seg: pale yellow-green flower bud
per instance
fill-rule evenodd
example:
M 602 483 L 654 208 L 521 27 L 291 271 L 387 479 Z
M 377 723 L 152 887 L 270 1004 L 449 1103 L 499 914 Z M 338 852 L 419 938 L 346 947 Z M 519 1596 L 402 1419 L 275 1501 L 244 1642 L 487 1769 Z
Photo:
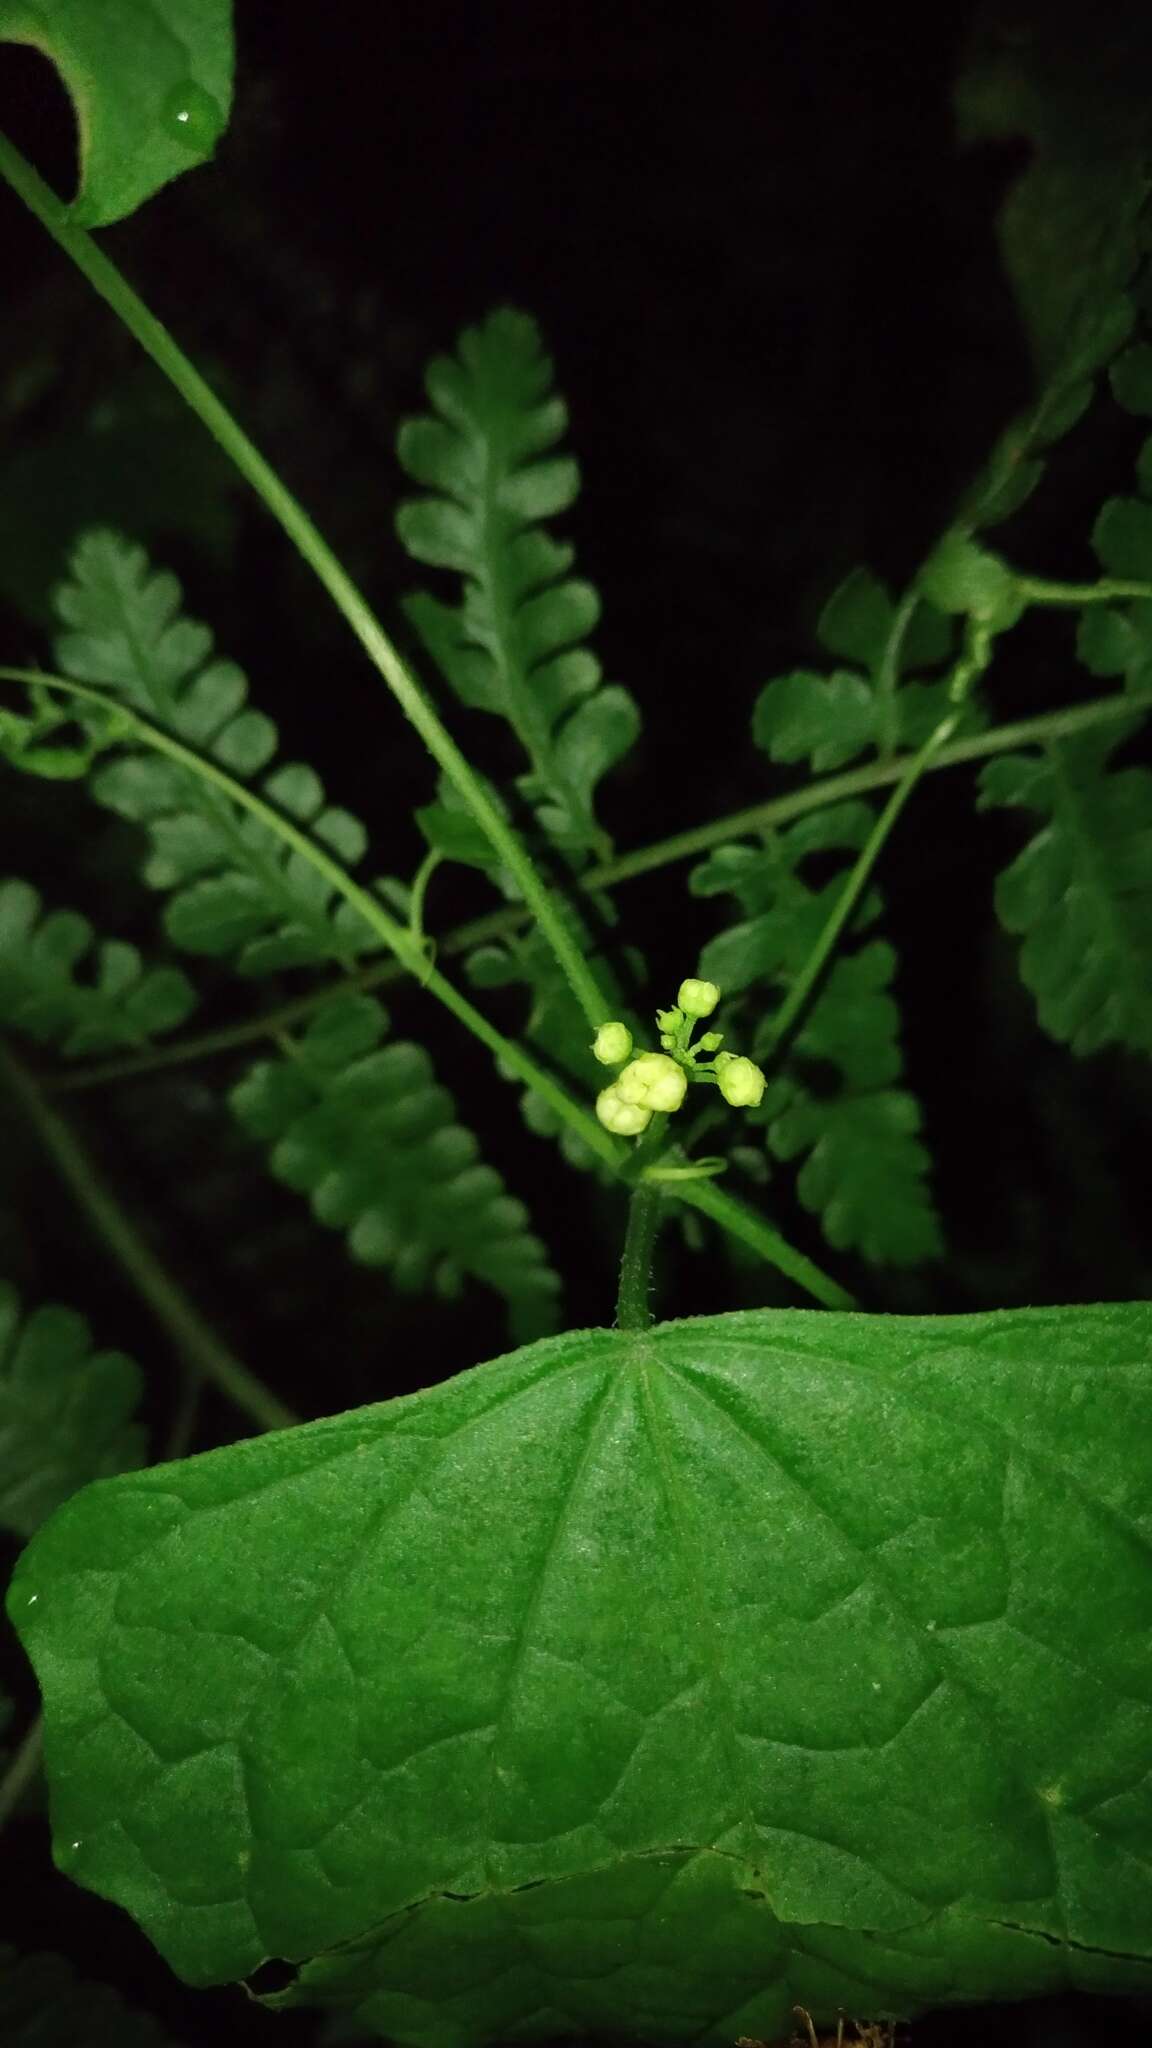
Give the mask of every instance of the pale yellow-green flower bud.
M 624 1100 L 619 1094 L 617 1084 L 613 1083 L 599 1093 L 596 1104 L 596 1114 L 603 1125 L 614 1134 L 626 1136 L 637 1136 L 645 1130 L 651 1119 L 652 1111 L 642 1105 Z
M 709 1016 L 715 1009 L 720 999 L 720 989 L 711 981 L 696 979 L 686 979 L 680 985 L 677 998 L 678 1005 L 688 1017 L 701 1018 Z
M 601 1064 L 618 1065 L 629 1059 L 632 1049 L 632 1035 L 624 1022 L 610 1021 L 601 1025 L 591 1048 L 594 1056 Z
M 752 1060 L 742 1056 L 732 1055 L 727 1057 L 719 1055 L 716 1065 L 716 1075 L 720 1091 L 729 1104 L 736 1107 L 754 1107 L 758 1105 L 764 1092 L 766 1081 L 764 1073 Z
M 634 1103 L 650 1111 L 670 1112 L 678 1109 L 683 1101 L 687 1086 L 687 1077 L 676 1061 L 663 1053 L 647 1053 L 640 1056 L 623 1069 L 615 1085 L 621 1098 L 626 1102 Z

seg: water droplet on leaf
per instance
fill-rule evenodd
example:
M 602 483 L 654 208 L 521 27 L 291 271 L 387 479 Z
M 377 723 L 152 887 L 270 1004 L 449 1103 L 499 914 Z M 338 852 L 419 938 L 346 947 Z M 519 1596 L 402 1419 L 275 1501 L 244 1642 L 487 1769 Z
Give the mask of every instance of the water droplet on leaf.
M 185 79 L 171 89 L 165 98 L 161 112 L 161 125 L 167 135 L 198 154 L 208 151 L 214 146 L 225 126 L 225 116 L 219 104 L 208 92 L 192 79 Z

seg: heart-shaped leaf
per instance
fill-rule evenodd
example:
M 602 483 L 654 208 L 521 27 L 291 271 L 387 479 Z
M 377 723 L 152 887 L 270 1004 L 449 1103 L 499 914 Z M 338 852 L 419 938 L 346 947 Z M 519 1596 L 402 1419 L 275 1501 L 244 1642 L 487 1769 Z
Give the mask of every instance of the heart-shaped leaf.
M 89 1487 L 55 1515 L 23 1554 L 9 1604 L 42 1682 L 57 1861 L 78 1880 L 128 1906 L 180 1973 L 199 1984 L 244 1975 L 269 1956 L 306 1962 L 291 1998 L 320 1998 L 402 2043 L 463 2044 L 608 2027 L 662 2043 L 785 2033 L 791 2006 L 906 2013 L 943 1999 L 1018 1996 L 1071 1984 L 1120 1990 L 1152 1987 L 1152 1465 L 1152 1305 L 1124 1304 L 931 1319 L 766 1311 L 550 1338 L 417 1395 Z

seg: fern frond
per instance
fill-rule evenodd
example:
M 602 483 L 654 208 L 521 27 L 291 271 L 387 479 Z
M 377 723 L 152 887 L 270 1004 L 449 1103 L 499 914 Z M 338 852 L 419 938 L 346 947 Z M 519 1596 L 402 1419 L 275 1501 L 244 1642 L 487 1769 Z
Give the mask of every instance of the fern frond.
M 130 2007 L 113 1988 L 78 1978 L 69 1963 L 57 1954 L 42 1951 L 20 1956 L 14 1948 L 0 1945 L 0 2038 L 7 2048 L 177 2048 L 171 2037 L 151 2017 Z
M 837 959 L 781 1061 L 775 1053 L 772 1015 L 765 1016 L 753 1044 L 757 1060 L 776 1069 L 760 1106 L 748 1117 L 765 1125 L 769 1148 L 782 1161 L 804 1158 L 796 1185 L 802 1203 L 820 1216 L 825 1236 L 837 1250 L 856 1250 L 874 1263 L 911 1264 L 936 1255 L 942 1247 L 939 1223 L 927 1184 L 928 1156 L 915 1137 L 921 1115 L 911 1094 L 895 1086 L 902 1072 L 898 1011 L 889 991 L 897 960 L 890 945 L 873 939 Z M 841 878 L 813 886 L 804 872 L 807 860 L 838 851 L 849 858 L 867 841 L 873 814 L 865 803 L 849 803 L 810 813 L 760 847 L 734 845 L 718 848 L 690 877 L 694 894 L 734 894 L 747 916 L 704 946 L 700 973 L 732 994 L 765 980 L 783 997 L 807 959 L 841 892 Z M 874 888 L 865 895 L 848 929 L 857 935 L 879 916 L 880 900 Z
M 43 915 L 41 897 L 25 880 L 10 879 L 0 883 L 0 1023 L 73 1057 L 138 1046 L 183 1024 L 196 1007 L 196 993 L 186 976 L 174 966 L 145 967 L 137 948 L 118 940 L 96 940 L 91 924 L 76 911 L 56 910 Z
M 1017 806 L 1039 812 L 1045 822 L 996 883 L 995 904 L 1002 925 L 1021 940 L 1020 976 L 1035 998 L 1041 1027 L 1082 1057 L 1113 1043 L 1152 1054 L 1152 774 L 1142 767 L 1108 771 L 1105 761 L 1120 737 L 1114 728 L 1105 736 L 1090 734 L 1051 744 L 1043 754 L 1002 756 L 986 765 L 980 780 L 979 806 Z
M 636 703 L 623 688 L 603 685 L 598 660 L 584 643 L 599 617 L 599 600 L 590 583 L 571 576 L 574 551 L 544 531 L 541 522 L 570 508 L 579 490 L 579 472 L 573 459 L 553 453 L 567 426 L 566 407 L 552 391 L 552 369 L 534 320 L 506 308 L 461 335 L 456 356 L 436 358 L 427 372 L 426 389 L 435 414 L 407 421 L 400 430 L 397 455 L 406 472 L 429 493 L 398 507 L 397 532 L 414 559 L 464 578 L 463 601 L 454 606 L 422 592 L 406 601 L 406 614 L 462 703 L 502 716 L 512 726 L 532 767 L 518 784 L 554 841 L 569 853 L 607 855 L 611 844 L 594 819 L 595 786 L 632 746 L 641 727 Z
M 817 625 L 817 635 L 830 653 L 855 665 L 825 673 L 804 668 L 772 679 L 761 691 L 753 708 L 753 740 L 778 764 L 807 761 L 816 773 L 831 772 L 876 749 L 911 750 L 921 746 L 949 710 L 948 680 L 919 680 L 911 671 L 938 667 L 953 652 L 953 624 L 930 604 L 918 602 L 901 638 L 892 676 L 887 675 L 888 650 L 897 610 L 887 590 L 869 570 L 858 568 L 849 574 L 826 602 Z M 956 731 L 981 730 L 987 719 L 975 700 L 964 705 Z
M 151 846 L 142 874 L 152 887 L 170 892 L 164 924 L 173 942 L 190 952 L 230 957 L 241 974 L 260 975 L 304 964 L 347 960 L 376 943 L 361 919 L 334 901 L 330 887 L 309 863 L 285 847 L 269 829 L 189 770 L 129 742 L 118 757 L 95 768 L 89 784 L 97 800 L 145 829 Z M 275 755 L 277 736 L 272 721 L 247 706 L 247 683 L 238 666 L 215 656 L 209 630 L 181 614 L 181 588 L 173 576 L 152 569 L 143 550 L 107 531 L 83 535 L 71 558 L 69 579 L 55 595 L 56 610 L 67 628 L 57 639 L 56 658 L 64 675 L 102 685 L 240 777 L 254 780 Z M 289 763 L 264 776 L 261 793 L 351 867 L 361 859 L 367 841 L 362 825 L 346 811 L 328 805 L 320 780 L 309 767 Z
M 144 1461 L 144 1431 L 130 1420 L 141 1393 L 141 1376 L 134 1362 L 117 1351 L 92 1352 L 89 1328 L 83 1317 L 62 1306 L 42 1306 L 23 1316 L 15 1289 L 0 1281 L 0 1523 L 25 1538 L 64 1500 L 90 1480 L 136 1467 Z
M 389 1021 L 381 1006 L 368 997 L 348 995 L 327 1001 L 282 1058 L 259 1063 L 229 1095 L 232 1108 L 249 1134 L 270 1147 L 270 1166 L 277 1177 L 310 1198 L 317 1220 L 346 1232 L 349 1253 L 364 1264 L 388 1267 L 398 1288 L 417 1289 L 430 1279 L 444 1295 L 457 1293 L 464 1275 L 471 1275 L 505 1297 L 516 1343 L 553 1330 L 558 1279 L 538 1238 L 530 1232 L 525 1207 L 508 1194 L 498 1173 L 478 1161 L 478 1141 L 456 1121 L 454 1099 L 436 1081 L 426 1052 L 412 1043 L 381 1044 Z

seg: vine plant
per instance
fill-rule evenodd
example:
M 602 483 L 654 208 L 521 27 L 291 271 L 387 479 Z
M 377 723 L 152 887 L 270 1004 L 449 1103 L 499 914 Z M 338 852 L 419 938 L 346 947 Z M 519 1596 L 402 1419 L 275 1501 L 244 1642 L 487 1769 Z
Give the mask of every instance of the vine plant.
M 0 748 L 12 774 L 72 780 L 138 830 L 141 881 L 163 901 L 155 959 L 11 876 L 0 885 L 2 1078 L 95 1229 L 196 1373 L 211 1379 L 264 1433 L 205 1455 L 148 1465 L 135 1364 L 94 1342 L 78 1311 L 0 1291 L 0 1516 L 23 1541 L 8 1606 L 40 1680 L 56 1861 L 131 1911 L 191 1984 L 245 1980 L 274 1957 L 292 1974 L 265 2002 L 332 2007 L 353 2030 L 419 2047 L 604 2030 L 658 2042 L 762 2040 L 866 2010 L 876 2031 L 929 2005 L 1075 1986 L 1135 1992 L 1152 1988 L 1152 1587 L 1146 1433 L 1152 1384 L 1152 1309 L 1145 1302 L 931 1318 L 856 1314 L 846 1289 L 725 1183 L 732 1156 L 797 1164 L 797 1190 L 834 1254 L 914 1267 L 942 1248 L 916 1100 L 906 1085 L 878 875 L 891 829 L 926 774 L 981 761 L 977 800 L 1033 819 L 995 897 L 1043 1029 L 1080 1056 L 1110 1045 L 1152 1053 L 1152 776 L 1111 759 L 1152 708 L 1152 455 L 1095 524 L 1099 579 L 1069 585 L 1014 566 L 978 539 L 1040 480 L 1046 447 L 1075 424 L 1104 368 L 1121 407 L 1152 415 L 1152 346 L 1140 336 L 1141 262 L 1075 333 L 1037 408 L 1014 427 L 906 592 L 854 571 L 820 616 L 825 665 L 771 680 L 751 707 L 754 745 L 811 779 L 658 846 L 617 855 L 596 808 L 599 788 L 637 741 L 641 711 L 591 651 L 599 601 L 555 527 L 579 488 L 550 362 L 530 316 L 498 308 L 428 369 L 427 411 L 401 430 L 399 538 L 435 583 L 405 600 L 406 625 L 459 705 L 504 721 L 523 766 L 504 789 L 475 768 L 310 519 L 85 229 L 120 217 L 219 138 L 231 90 L 226 10 L 207 6 L 195 42 L 110 50 L 62 9 L 47 41 L 85 111 L 91 151 L 71 209 L 1 140 L 0 171 L 211 430 L 316 574 L 428 748 L 439 777 L 415 815 L 428 850 L 406 887 L 372 870 L 370 831 L 294 761 L 169 574 L 116 531 L 85 532 L 62 571 L 51 665 L 3 667 Z M 198 991 L 173 955 L 209 958 L 254 988 L 251 1022 L 224 1036 L 255 1055 L 228 1097 L 240 1130 L 356 1258 L 407 1289 L 494 1289 L 516 1349 L 422 1393 L 302 1425 L 204 1323 L 76 1137 L 68 1094 L 221 1044 L 190 1029 Z M 630 1194 L 615 1322 L 567 1331 L 552 1254 L 416 1043 L 394 1038 L 380 988 L 404 974 L 484 1047 L 542 1143 Z M 650 1296 L 655 1234 L 687 1209 L 774 1266 L 806 1306 L 653 1323 Z M 696 855 L 691 894 L 731 904 L 674 990 L 645 987 L 643 958 L 604 946 L 619 881 Z M 985 681 L 1002 639 L 1036 606 L 1075 612 L 1083 667 L 1109 687 L 1072 708 L 997 725 Z M 436 874 L 453 861 L 482 870 L 502 900 L 476 929 L 436 929 Z M 40 1724 L 28 1727 L 0 1785 L 2 1819 L 38 1769 Z M 481 1005 L 500 986 L 524 992 L 523 1033 L 499 1031 Z M 27 2009 L 28 1963 L 0 1965 L 0 2012 Z M 289 1005 L 260 1002 L 269 975 L 299 977 Z

